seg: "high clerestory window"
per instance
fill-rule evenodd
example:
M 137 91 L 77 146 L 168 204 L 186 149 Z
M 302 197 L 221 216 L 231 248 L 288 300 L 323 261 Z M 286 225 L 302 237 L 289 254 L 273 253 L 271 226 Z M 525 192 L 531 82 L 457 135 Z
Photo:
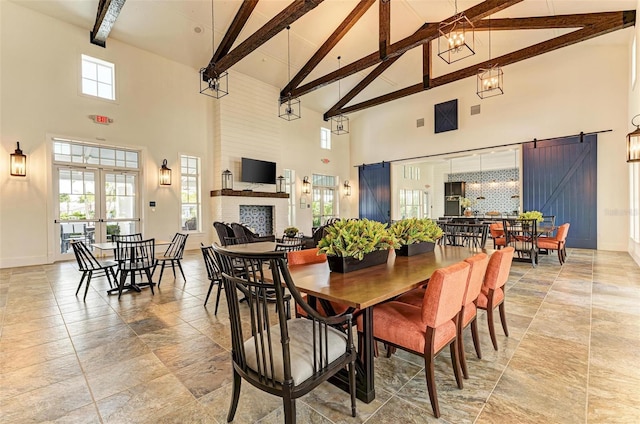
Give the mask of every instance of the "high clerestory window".
M 82 55 L 82 93 L 86 95 L 93 96 L 109 100 L 115 100 L 115 64 L 86 55 Z

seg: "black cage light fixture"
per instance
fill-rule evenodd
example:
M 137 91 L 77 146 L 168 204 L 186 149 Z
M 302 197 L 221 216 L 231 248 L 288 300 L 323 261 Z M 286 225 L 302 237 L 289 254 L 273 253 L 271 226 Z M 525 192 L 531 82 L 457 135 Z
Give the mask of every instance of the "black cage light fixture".
M 640 124 L 633 123 L 638 118 L 640 118 L 640 114 L 632 118 L 631 124 L 636 126 L 635 130 L 627 135 L 627 162 L 640 162 Z
M 277 177 L 276 182 L 276 192 L 279 193 L 285 193 L 286 179 L 281 175 Z
M 159 184 L 162 186 L 167 186 L 171 185 L 171 169 L 167 167 L 167 161 L 168 160 L 164 159 L 161 166 L 159 170 Z
M 22 176 L 22 177 L 26 176 L 26 154 L 25 156 L 20 148 L 18 141 L 17 146 L 14 153 L 10 153 L 10 175 L 13 176 Z
M 223 171 L 222 174 L 222 189 L 225 190 L 232 190 L 233 188 L 233 175 L 231 171 L 227 169 L 227 170 Z
M 290 91 L 286 97 L 281 97 L 279 100 L 279 117 L 288 121 L 295 120 L 301 118 L 301 105 L 300 98 L 296 97 L 292 97 Z M 291 82 L 290 71 L 290 26 L 287 26 L 287 58 L 288 78 L 288 82 Z
M 474 26 L 470 20 L 465 16 L 464 12 L 458 13 L 457 0 L 455 2 L 455 13 L 454 18 L 450 21 L 444 21 L 439 24 L 438 30 L 439 34 L 438 41 L 438 54 L 443 60 L 449 64 L 473 55 L 475 54 L 475 41 Z
M 349 118 L 343 114 L 339 114 L 339 115 L 331 117 L 331 133 L 336 135 L 349 134 Z M 338 79 L 338 90 L 339 94 L 338 99 L 339 101 L 341 98 L 341 83 Z M 338 56 L 338 70 L 340 70 L 340 64 L 341 56 Z
M 310 194 L 311 192 L 311 184 L 308 178 L 308 176 L 304 176 L 302 183 L 302 193 L 305 194 Z
M 348 180 L 345 180 L 344 185 L 344 195 L 347 196 L 351 196 L 351 188 L 350 184 Z
M 490 64 L 488 68 L 479 68 L 477 75 L 477 95 L 482 99 L 483 99 L 504 94 L 503 85 L 503 71 L 501 67 L 497 64 Z M 488 33 L 489 43 L 488 47 L 489 55 L 489 64 L 491 61 L 491 29 L 490 18 L 489 20 L 489 35 Z
M 208 67 L 201 68 L 199 73 L 200 85 L 200 93 L 214 98 L 219 99 L 229 94 L 228 83 L 228 72 L 225 71 L 221 73 L 214 71 L 207 72 Z M 211 19 L 212 41 L 212 59 L 215 54 L 215 35 L 214 12 L 214 0 L 211 0 Z M 215 70 L 215 63 L 211 62 L 208 66 Z

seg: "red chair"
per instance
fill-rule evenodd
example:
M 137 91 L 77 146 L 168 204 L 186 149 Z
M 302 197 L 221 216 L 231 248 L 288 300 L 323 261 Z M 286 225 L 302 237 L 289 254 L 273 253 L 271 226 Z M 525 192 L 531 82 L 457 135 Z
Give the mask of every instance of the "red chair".
M 566 259 L 566 239 L 570 225 L 570 223 L 566 223 L 557 228 L 558 229 L 555 237 L 541 237 L 537 239 L 537 244 L 539 249 L 557 250 L 558 254 L 558 258 L 561 266 L 563 265 Z
M 494 249 L 499 249 L 506 246 L 506 239 L 503 226 L 501 223 L 493 223 L 489 225 L 489 229 L 492 239 L 493 239 Z
M 493 253 L 490 258 L 481 291 L 477 298 L 476 304 L 477 308 L 487 310 L 488 327 L 494 349 L 498 350 L 493 317 L 493 310 L 498 306 L 503 329 L 506 336 L 509 336 L 506 320 L 506 316 L 504 304 L 505 297 L 504 286 L 508 278 L 514 254 L 514 247 L 507 247 Z
M 375 339 L 390 345 L 424 357 L 428 392 L 435 418 L 440 416 L 434 373 L 434 357 L 445 348 L 449 346 L 456 381 L 459 388 L 463 387 L 459 363 L 457 344 L 457 325 L 470 268 L 469 264 L 461 262 L 445 268 L 437 269 L 431 277 L 424 296 L 422 306 L 418 307 L 397 301 L 392 301 L 375 306 L 373 310 L 373 334 Z M 358 330 L 362 331 L 362 318 L 358 317 Z

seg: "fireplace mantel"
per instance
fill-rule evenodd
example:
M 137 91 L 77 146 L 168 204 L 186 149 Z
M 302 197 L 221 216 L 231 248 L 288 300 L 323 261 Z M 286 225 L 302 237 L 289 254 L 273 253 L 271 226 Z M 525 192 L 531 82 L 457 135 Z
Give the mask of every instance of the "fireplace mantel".
M 282 198 L 286 199 L 290 197 L 288 193 L 263 192 L 248 190 L 239 190 L 224 189 L 220 190 L 214 190 L 210 191 L 210 197 L 227 196 L 251 197 L 272 198 Z

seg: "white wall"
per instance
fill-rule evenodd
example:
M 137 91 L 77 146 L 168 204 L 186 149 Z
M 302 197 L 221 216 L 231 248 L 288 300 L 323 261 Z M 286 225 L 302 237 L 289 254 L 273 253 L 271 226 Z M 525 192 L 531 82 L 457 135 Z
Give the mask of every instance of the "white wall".
M 631 84 L 631 77 L 627 80 L 629 83 L 629 96 L 626 132 L 630 133 L 636 128 L 631 125 L 632 118 L 640 113 L 640 83 L 638 79 L 640 76 L 638 69 L 640 69 L 640 16 L 637 16 L 634 32 L 636 39 L 636 49 L 635 60 L 636 78 L 635 85 Z M 640 162 L 630 164 L 626 167 L 628 172 L 627 181 L 631 178 L 636 178 L 635 183 L 635 192 L 631 187 L 629 191 L 628 214 L 630 220 L 634 222 L 636 226 L 640 226 L 640 210 L 638 206 L 640 203 L 640 182 L 637 178 L 640 174 Z M 640 266 L 640 239 L 636 238 L 635 235 L 628 231 L 627 235 L 628 245 L 628 252 Z M 632 46 L 630 42 L 629 51 L 629 56 L 632 57 Z M 640 10 L 640 0 L 638 0 L 636 10 Z M 635 122 L 638 123 L 640 118 L 637 118 Z
M 614 131 L 598 135 L 598 248 L 608 250 L 627 250 L 628 223 L 620 221 L 610 210 L 626 210 L 628 206 L 628 179 L 625 160 L 625 136 L 627 132 L 628 74 L 628 47 L 624 45 L 598 45 L 589 41 L 505 67 L 505 95 L 481 100 L 475 94 L 476 82 L 474 77 L 359 112 L 352 123 L 351 160 L 353 164 L 369 163 L 527 141 L 609 129 Z M 433 133 L 433 105 L 458 98 L 458 130 L 437 134 Z M 481 114 L 470 116 L 470 106 L 481 104 Z M 417 118 L 425 118 L 425 127 L 416 128 Z M 632 30 L 625 30 L 630 37 Z

